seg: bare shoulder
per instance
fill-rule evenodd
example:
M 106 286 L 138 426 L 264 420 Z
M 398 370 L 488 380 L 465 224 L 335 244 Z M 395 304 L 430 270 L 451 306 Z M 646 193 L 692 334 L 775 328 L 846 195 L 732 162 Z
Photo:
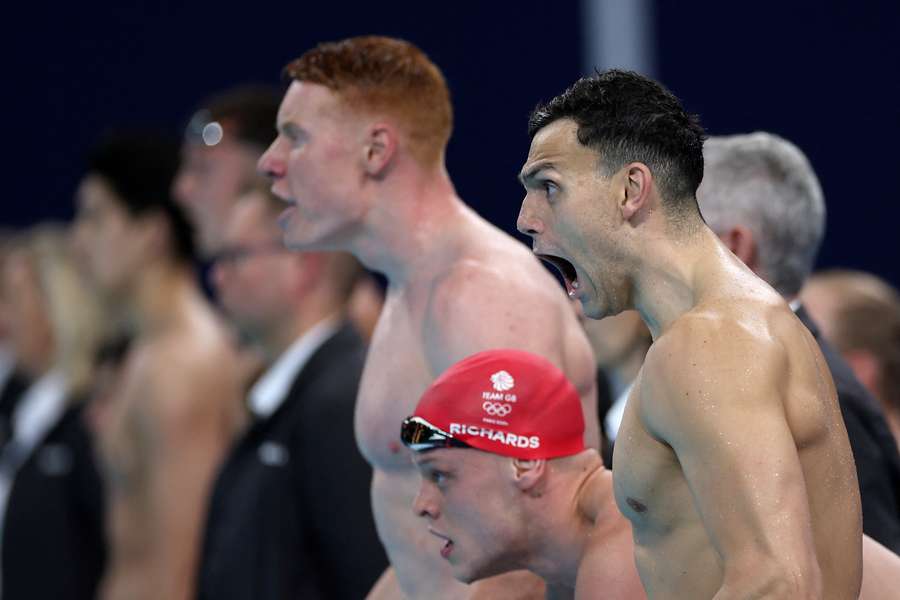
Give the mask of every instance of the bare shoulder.
M 641 381 L 641 393 L 644 398 L 651 397 L 652 402 L 641 402 L 641 414 L 646 417 L 657 416 L 668 422 L 696 417 L 700 414 L 718 414 L 710 409 L 720 402 L 754 404 L 760 402 L 779 401 L 788 375 L 789 351 L 779 330 L 786 326 L 782 321 L 792 317 L 788 308 L 775 303 L 755 302 L 743 307 L 715 306 L 696 309 L 678 318 L 652 345 L 645 360 Z
M 490 257 L 474 254 L 456 261 L 435 277 L 427 293 L 424 317 L 425 333 L 428 347 L 448 350 L 448 355 L 438 359 L 438 363 L 451 363 L 480 350 L 505 347 L 519 348 L 554 358 L 563 356 L 566 336 L 579 328 L 574 312 L 561 288 L 526 249 L 502 246 Z
M 134 373 L 135 379 L 143 383 L 148 402 L 148 408 L 162 417 L 168 415 L 179 419 L 191 414 L 204 415 L 235 403 L 240 386 L 237 356 L 233 342 L 227 331 L 211 315 L 207 318 L 191 319 L 179 326 L 142 341 L 136 349 Z

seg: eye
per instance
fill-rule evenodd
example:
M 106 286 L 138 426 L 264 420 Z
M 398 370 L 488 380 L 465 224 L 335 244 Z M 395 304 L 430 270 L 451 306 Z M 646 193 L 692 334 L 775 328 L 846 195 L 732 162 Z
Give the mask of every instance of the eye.
M 550 197 L 554 196 L 559 190 L 558 186 L 553 182 L 549 180 L 544 180 L 541 182 L 541 186 L 547 196 Z
M 445 486 L 449 478 L 448 474 L 442 471 L 431 469 L 428 473 L 428 479 L 432 482 L 441 487 Z

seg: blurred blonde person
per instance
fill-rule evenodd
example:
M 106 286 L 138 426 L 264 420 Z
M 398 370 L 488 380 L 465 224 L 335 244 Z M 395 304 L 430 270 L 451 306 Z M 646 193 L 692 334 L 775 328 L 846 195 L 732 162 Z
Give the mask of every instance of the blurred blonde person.
M 17 401 L 11 418 L 12 434 L 0 457 L 0 506 L 2 510 L 2 597 L 41 600 L 89 599 L 94 597 L 105 555 L 102 531 L 102 492 L 89 436 L 82 418 L 83 405 L 91 380 L 92 355 L 102 332 L 99 305 L 93 291 L 87 287 L 73 265 L 66 232 L 59 227 L 45 226 L 27 233 L 12 250 L 2 272 L 3 286 L 8 296 L 10 335 L 21 368 L 33 382 Z

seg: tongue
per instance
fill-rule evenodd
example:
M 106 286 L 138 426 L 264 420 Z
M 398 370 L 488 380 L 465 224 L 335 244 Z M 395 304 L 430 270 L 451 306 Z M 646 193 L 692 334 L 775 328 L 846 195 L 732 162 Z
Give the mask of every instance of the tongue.
M 452 551 L 453 547 L 453 542 L 449 540 L 444 544 L 441 550 L 441 555 L 444 559 L 448 557 Z

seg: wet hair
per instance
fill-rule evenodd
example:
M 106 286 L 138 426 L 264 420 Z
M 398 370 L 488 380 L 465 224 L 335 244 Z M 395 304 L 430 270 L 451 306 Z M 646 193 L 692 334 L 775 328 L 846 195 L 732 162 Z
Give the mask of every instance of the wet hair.
M 572 119 L 577 125 L 577 139 L 581 144 L 599 153 L 601 174 L 610 176 L 630 162 L 642 162 L 651 170 L 660 190 L 664 207 L 674 209 L 673 214 L 684 214 L 686 209 L 696 212 L 695 194 L 703 175 L 703 142 L 705 135 L 697 116 L 687 113 L 677 98 L 660 84 L 635 72 L 609 69 L 580 79 L 565 91 L 548 102 L 537 106 L 529 117 L 528 132 L 532 139 L 539 130 L 560 119 Z
M 323 85 L 334 92 L 353 110 L 381 113 L 394 118 L 406 136 L 411 153 L 423 166 L 433 166 L 441 162 L 452 128 L 452 109 L 449 92 L 444 77 L 438 68 L 419 48 L 404 40 L 378 36 L 364 36 L 320 44 L 284 67 L 284 78 Z
M 261 152 L 268 148 L 276 136 L 277 113 L 283 92 L 276 87 L 256 84 L 247 84 L 223 91 L 206 99 L 192 117 L 186 129 L 186 138 L 193 140 L 205 140 L 205 129 L 211 124 L 217 123 L 223 136 L 232 136 L 239 142 L 251 145 Z
M 179 164 L 179 144 L 176 138 L 149 131 L 122 131 L 108 134 L 90 152 L 88 159 L 88 172 L 102 177 L 115 193 L 116 198 L 132 217 L 142 217 L 152 215 L 162 215 L 169 224 L 172 256 L 180 262 L 191 263 L 195 257 L 195 248 L 192 228 L 182 209 L 173 201 L 171 194 L 172 183 Z
M 717 137 L 711 137 L 704 146 L 705 174 L 697 195 L 702 215 L 711 229 L 719 234 L 739 225 L 747 227 L 756 238 L 761 275 L 782 295 L 789 297 L 798 293 L 812 270 L 825 233 L 825 205 L 821 186 L 807 158 L 797 146 L 771 133 L 756 132 L 751 134 Z

